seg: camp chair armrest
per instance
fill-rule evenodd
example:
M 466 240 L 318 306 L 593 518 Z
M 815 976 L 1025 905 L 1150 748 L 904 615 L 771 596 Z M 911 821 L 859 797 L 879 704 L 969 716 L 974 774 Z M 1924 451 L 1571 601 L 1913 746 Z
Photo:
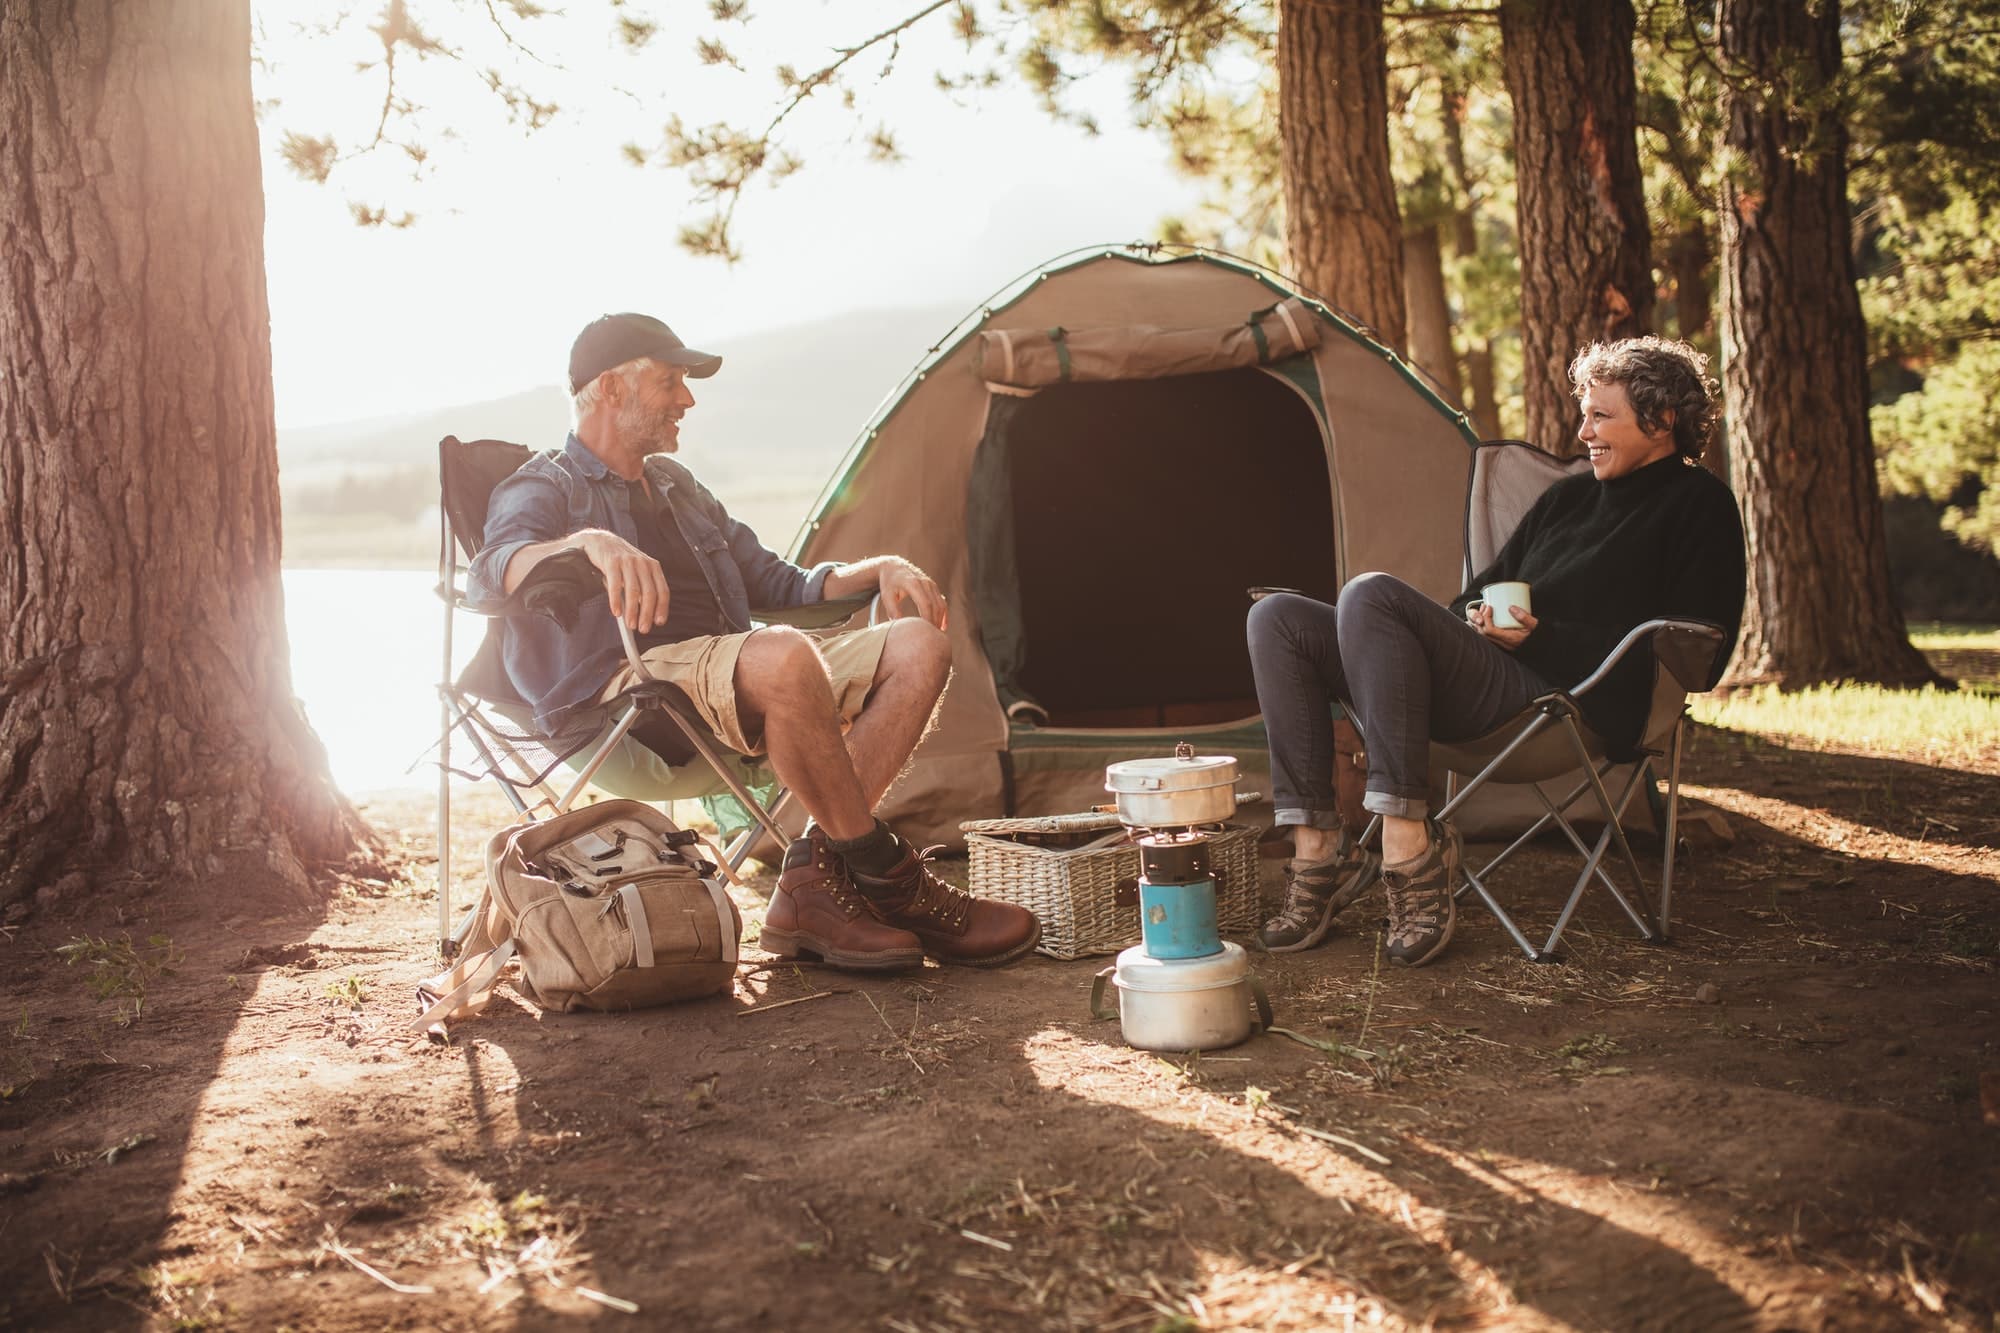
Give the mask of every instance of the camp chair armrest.
M 824 628 L 843 623 L 865 608 L 876 599 L 877 594 L 865 593 L 783 608 L 752 608 L 750 614 L 753 621 L 765 625 L 784 625 L 804 629 Z
M 541 560 L 510 596 L 506 610 L 548 615 L 567 627 L 578 604 L 603 591 L 603 576 L 580 550 L 560 551 Z M 809 629 L 841 624 L 871 604 L 876 595 L 871 593 L 830 599 L 788 608 L 754 608 L 750 617 L 759 624 L 780 624 Z
M 580 550 L 565 550 L 549 555 L 538 562 L 507 599 L 499 614 L 522 612 L 546 615 L 566 629 L 573 627 L 577 609 L 585 600 L 604 592 L 603 575 Z
M 1656 618 L 1642 623 L 1629 631 L 1599 666 L 1584 680 L 1565 692 L 1573 697 L 1584 695 L 1605 679 L 1628 653 L 1643 640 L 1653 640 L 1653 648 L 1661 663 L 1690 693 L 1705 690 L 1712 684 L 1716 655 L 1724 636 L 1721 628 L 1709 622 L 1682 619 Z

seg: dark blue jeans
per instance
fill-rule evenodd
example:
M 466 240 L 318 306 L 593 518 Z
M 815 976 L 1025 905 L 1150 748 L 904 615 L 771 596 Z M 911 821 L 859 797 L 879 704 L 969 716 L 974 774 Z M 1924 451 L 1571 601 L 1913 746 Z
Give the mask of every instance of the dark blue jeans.
M 1277 824 L 1337 829 L 1331 703 L 1338 701 L 1366 739 L 1368 765 L 1364 808 L 1381 815 L 1420 818 L 1427 814 L 1429 740 L 1464 741 L 1489 733 L 1554 686 L 1439 604 L 1393 576 L 1371 572 L 1349 581 L 1334 606 L 1295 594 L 1274 594 L 1252 604 L 1246 629 L 1258 696 L 1268 733 Z

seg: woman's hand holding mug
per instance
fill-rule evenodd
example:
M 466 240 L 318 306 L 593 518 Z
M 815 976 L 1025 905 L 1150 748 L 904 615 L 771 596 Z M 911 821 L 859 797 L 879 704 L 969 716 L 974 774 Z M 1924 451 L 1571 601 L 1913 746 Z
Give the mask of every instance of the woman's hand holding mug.
M 1518 647 L 1529 635 L 1538 623 L 1531 611 L 1530 585 L 1519 581 L 1507 581 L 1486 585 L 1481 590 L 1482 596 L 1467 605 L 1467 620 L 1478 632 L 1510 651 Z

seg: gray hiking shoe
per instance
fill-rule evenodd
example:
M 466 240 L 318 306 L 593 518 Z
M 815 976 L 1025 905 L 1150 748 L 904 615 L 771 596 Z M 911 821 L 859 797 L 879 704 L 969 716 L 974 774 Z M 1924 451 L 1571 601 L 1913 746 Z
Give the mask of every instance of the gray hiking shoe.
M 1455 929 L 1455 892 L 1461 879 L 1462 843 L 1456 828 L 1433 828 L 1429 846 L 1417 865 L 1407 874 L 1385 869 L 1382 874 L 1389 915 L 1384 951 L 1391 961 L 1409 966 L 1420 966 L 1436 958 L 1446 947 Z
M 1335 916 L 1358 899 L 1374 884 L 1381 866 L 1377 854 L 1349 846 L 1344 838 L 1342 850 L 1332 858 L 1300 867 L 1295 860 L 1285 866 L 1285 898 L 1283 908 L 1256 933 L 1255 942 L 1268 952 L 1300 951 L 1318 946 L 1329 934 Z

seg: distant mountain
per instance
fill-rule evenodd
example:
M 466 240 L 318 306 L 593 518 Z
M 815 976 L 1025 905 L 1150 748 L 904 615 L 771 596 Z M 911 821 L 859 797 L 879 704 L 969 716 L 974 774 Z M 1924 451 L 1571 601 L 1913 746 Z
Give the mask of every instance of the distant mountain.
M 698 400 L 684 427 L 682 453 L 705 481 L 723 492 L 745 484 L 817 491 L 874 411 L 932 345 L 956 324 L 964 306 L 861 311 L 836 318 L 752 334 L 706 347 L 724 356 L 724 369 L 712 379 L 692 383 Z M 569 426 L 567 396 L 550 384 L 498 399 L 397 416 L 279 431 L 280 485 L 288 491 L 334 483 L 347 476 L 435 467 L 435 443 L 445 435 L 510 439 L 539 448 L 559 446 Z

